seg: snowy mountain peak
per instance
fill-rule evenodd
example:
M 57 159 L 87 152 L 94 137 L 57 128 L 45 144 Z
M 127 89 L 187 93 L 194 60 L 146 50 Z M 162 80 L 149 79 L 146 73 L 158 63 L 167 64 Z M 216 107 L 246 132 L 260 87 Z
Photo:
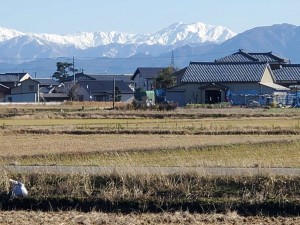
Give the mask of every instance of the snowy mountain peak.
M 203 43 L 210 42 L 219 44 L 235 36 L 236 34 L 228 29 L 224 27 L 220 26 L 207 25 L 203 23 L 199 22 L 197 23 L 187 24 L 181 23 L 177 23 L 173 24 L 166 28 L 154 34 L 159 37 L 164 37 L 164 40 L 161 44 L 172 45 L 178 45 L 178 43 L 182 44 L 195 43 Z
M 135 34 L 123 33 L 114 31 L 110 32 L 78 32 L 71 34 L 62 35 L 41 33 L 41 34 L 30 33 L 28 34 L 14 30 L 5 28 L 0 28 L 0 43 L 19 36 L 25 35 L 40 39 L 46 42 L 60 45 L 73 46 L 79 49 L 85 49 L 102 45 L 117 44 L 132 44 L 136 43 L 138 44 L 155 45 L 153 44 L 162 45 L 174 45 L 179 46 L 183 44 L 194 43 L 204 43 L 208 42 L 217 43 L 221 43 L 234 36 L 236 34 L 224 27 L 208 25 L 199 22 L 197 23 L 188 24 L 180 23 L 176 23 L 153 34 Z
M 26 34 L 23 33 L 12 29 L 4 28 L 4 27 L 0 27 L 0 42 L 2 42 L 10 39 L 16 37 L 21 36 Z
M 133 34 L 114 31 L 108 32 L 78 32 L 64 35 L 41 33 L 23 33 L 15 30 L 4 28 L 0 28 L 0 50 L 8 57 L 31 57 L 36 58 L 40 55 L 43 57 L 54 57 L 83 55 L 87 56 L 108 57 L 128 57 L 137 54 L 158 55 L 165 51 L 186 45 L 196 45 L 219 44 L 235 36 L 235 33 L 223 27 L 208 25 L 199 22 L 190 24 L 176 23 L 171 25 L 153 34 Z

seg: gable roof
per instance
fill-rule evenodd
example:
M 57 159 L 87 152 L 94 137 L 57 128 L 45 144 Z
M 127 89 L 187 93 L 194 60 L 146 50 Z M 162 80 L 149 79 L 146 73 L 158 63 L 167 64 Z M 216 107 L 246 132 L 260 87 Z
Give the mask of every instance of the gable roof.
M 138 67 L 134 73 L 131 79 L 132 80 L 136 79 L 135 78 L 138 74 L 142 74 L 144 78 L 146 78 L 147 79 L 156 77 L 164 68 L 165 70 L 165 67 Z
M 217 82 L 260 82 L 264 73 L 264 71 L 268 68 L 272 76 L 271 68 L 270 70 L 269 64 L 260 62 L 252 63 L 254 62 L 234 63 L 229 63 L 207 62 L 191 62 L 187 68 L 186 72 L 185 72 L 181 82 L 189 82 L 187 83 L 196 82 L 204 83 Z
M 260 62 L 277 63 L 290 63 L 290 60 L 283 58 L 280 57 L 272 53 L 272 50 L 271 52 L 261 53 L 247 53 L 251 56 L 255 58 Z
M 113 79 L 118 80 L 122 80 L 126 82 L 132 82 L 131 79 L 131 75 L 127 75 L 123 74 L 120 75 L 116 74 L 86 74 L 82 72 L 80 73 L 76 73 L 75 75 L 76 81 L 80 81 L 97 80 L 109 80 L 113 81 Z M 74 77 L 75 76 L 71 75 L 67 77 L 65 81 L 74 81 Z
M 78 84 L 83 88 L 89 92 L 94 93 L 113 93 L 113 82 L 111 81 L 103 80 L 101 81 L 94 80 L 90 81 L 80 81 L 76 84 Z M 115 86 L 118 87 L 122 94 L 123 93 L 133 93 L 133 91 L 125 82 L 121 81 L 115 81 Z
M 54 86 L 58 86 L 59 84 L 60 83 L 50 78 L 32 78 L 32 80 L 34 80 L 40 83 L 40 85 L 45 86 L 52 86 L 50 85 Z
M 112 81 L 113 79 L 118 80 L 126 81 L 130 81 L 131 75 L 122 75 L 106 74 L 100 74 L 98 75 L 87 75 L 90 77 L 96 80 L 110 80 Z
M 28 73 L 6 73 L 4 74 L 0 74 L 0 82 L 18 82 Z
M 287 65 L 282 65 L 280 69 L 273 70 L 273 73 L 275 77 L 277 82 L 284 81 L 300 81 L 300 64 L 285 64 Z
M 5 91 L 9 91 L 10 89 L 10 88 L 2 84 L 0 84 L 0 90 Z
M 280 57 L 276 55 L 271 52 L 252 53 L 248 53 L 241 49 L 239 51 L 228 56 L 218 59 L 215 60 L 215 62 L 267 62 L 271 64 L 276 63 L 290 63 L 290 60 L 283 58 Z

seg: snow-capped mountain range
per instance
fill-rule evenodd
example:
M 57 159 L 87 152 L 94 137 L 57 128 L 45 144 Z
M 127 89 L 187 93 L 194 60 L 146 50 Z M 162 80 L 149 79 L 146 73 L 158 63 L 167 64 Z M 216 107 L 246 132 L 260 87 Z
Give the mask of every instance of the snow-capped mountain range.
M 60 61 L 66 61 L 71 62 L 74 56 L 76 69 L 82 69 L 88 73 L 109 73 L 114 74 L 133 73 L 137 67 L 161 67 L 168 66 L 174 58 L 176 68 L 181 68 L 186 67 L 190 61 L 214 61 L 214 60 L 236 52 L 240 49 L 250 52 L 272 52 L 281 57 L 289 59 L 294 63 L 300 63 L 300 26 L 296 26 L 291 24 L 277 24 L 269 26 L 255 27 L 239 34 L 237 34 L 221 26 L 214 26 L 197 23 L 190 24 L 176 23 L 153 34 L 132 34 L 117 32 L 96 32 L 92 33 L 80 32 L 65 35 L 24 33 L 19 31 L 5 28 L 0 28 L 0 73 L 25 71 L 40 77 L 51 77 L 56 68 L 56 63 Z
M 225 27 L 208 25 L 199 22 L 191 24 L 176 23 L 153 34 L 135 34 L 116 32 L 80 32 L 63 35 L 39 33 L 25 33 L 11 29 L 0 27 L 0 58 L 6 57 L 11 58 L 28 58 L 51 57 L 55 57 L 83 55 L 93 57 L 128 57 L 137 54 L 148 54 L 157 55 L 167 50 L 183 46 L 189 44 L 205 45 L 210 43 L 219 44 L 237 35 Z M 155 47 L 155 51 L 153 46 L 159 46 L 163 48 Z M 123 50 L 125 46 L 126 51 Z

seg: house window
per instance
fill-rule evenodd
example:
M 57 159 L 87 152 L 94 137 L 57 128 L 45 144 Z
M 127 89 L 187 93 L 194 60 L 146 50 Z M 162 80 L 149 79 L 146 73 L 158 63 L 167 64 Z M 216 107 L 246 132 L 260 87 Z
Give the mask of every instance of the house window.
M 29 91 L 32 91 L 30 92 L 34 91 L 34 85 L 29 85 Z

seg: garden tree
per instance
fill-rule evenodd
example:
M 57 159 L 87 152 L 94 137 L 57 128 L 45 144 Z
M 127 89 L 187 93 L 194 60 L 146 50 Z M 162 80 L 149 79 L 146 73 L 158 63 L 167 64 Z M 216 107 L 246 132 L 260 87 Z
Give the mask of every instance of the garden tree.
M 74 70 L 73 65 L 72 63 L 64 62 L 57 62 L 56 65 L 57 66 L 57 70 L 53 75 L 52 77 L 55 79 L 59 80 L 60 82 L 64 82 L 67 78 L 69 76 L 69 72 L 75 72 L 78 70 Z
M 174 70 L 173 67 L 167 67 L 166 69 L 165 67 L 155 79 L 155 88 L 158 89 L 164 89 L 175 85 L 176 84 L 175 77 L 173 75 Z
M 115 89 L 115 100 L 116 102 L 120 102 L 122 98 L 121 92 L 119 88 L 119 87 L 116 86 Z

